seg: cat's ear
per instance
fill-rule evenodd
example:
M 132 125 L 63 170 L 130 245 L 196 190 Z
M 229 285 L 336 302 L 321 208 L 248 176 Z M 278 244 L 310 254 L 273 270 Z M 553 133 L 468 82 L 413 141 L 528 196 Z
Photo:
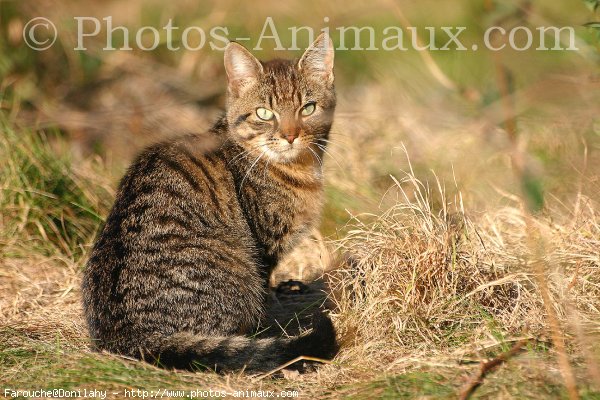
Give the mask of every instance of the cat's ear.
M 263 71 L 262 64 L 249 51 L 239 44 L 231 41 L 225 48 L 224 59 L 224 64 L 228 79 L 228 88 L 231 94 L 236 96 L 240 96 L 248 86 L 256 82 Z
M 331 39 L 327 34 L 322 33 L 305 52 L 298 62 L 298 67 L 304 74 L 310 78 L 315 78 L 319 80 L 323 80 L 329 84 L 332 84 L 334 80 L 333 68 L 334 64 L 334 47 Z

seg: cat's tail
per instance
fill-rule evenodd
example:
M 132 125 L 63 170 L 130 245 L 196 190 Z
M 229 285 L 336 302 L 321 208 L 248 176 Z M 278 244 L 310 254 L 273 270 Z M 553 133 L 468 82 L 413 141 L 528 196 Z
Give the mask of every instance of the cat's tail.
M 187 370 L 209 369 L 221 372 L 229 371 L 266 372 L 278 367 L 300 356 L 306 356 L 329 360 L 333 358 L 338 350 L 335 329 L 329 317 L 319 310 L 313 313 L 312 330 L 308 333 L 289 338 L 262 338 L 258 339 L 241 336 L 222 337 L 208 336 L 201 336 L 190 334 L 178 334 L 158 339 L 141 356 L 147 361 L 155 362 L 166 368 L 189 369 Z

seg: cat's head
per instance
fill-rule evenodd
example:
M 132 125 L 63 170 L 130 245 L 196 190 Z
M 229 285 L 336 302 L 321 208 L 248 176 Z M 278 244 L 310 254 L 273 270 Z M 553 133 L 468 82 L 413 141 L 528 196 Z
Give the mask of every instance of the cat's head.
M 270 161 L 285 163 L 293 162 L 301 157 L 320 152 L 318 147 L 324 147 L 331 127 L 335 105 L 334 77 L 333 73 L 334 51 L 331 39 L 322 33 L 298 61 L 276 60 L 263 63 L 258 60 L 242 46 L 233 42 L 229 43 L 225 51 L 225 66 L 228 78 L 227 117 L 230 137 L 238 143 L 250 154 L 257 156 L 268 157 Z

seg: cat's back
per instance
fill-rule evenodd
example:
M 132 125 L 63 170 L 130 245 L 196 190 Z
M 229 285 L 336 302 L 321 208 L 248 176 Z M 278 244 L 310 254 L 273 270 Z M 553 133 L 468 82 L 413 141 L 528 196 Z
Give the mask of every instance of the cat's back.
M 250 230 L 236 196 L 234 179 L 228 168 L 223 143 L 216 141 L 207 144 L 204 135 L 190 135 L 152 146 L 141 153 L 128 169 L 120 184 L 113 207 L 93 249 L 84 274 L 83 291 L 86 314 L 99 316 L 88 320 L 94 336 L 112 336 L 99 333 L 111 325 L 107 321 L 128 324 L 128 315 L 134 315 L 128 308 L 131 300 L 142 297 L 163 286 L 172 290 L 179 285 L 192 285 L 196 282 L 208 282 L 212 284 L 231 275 L 254 280 L 244 268 L 253 262 L 255 250 Z M 219 274 L 197 267 L 201 264 L 227 266 Z M 180 290 L 200 290 L 191 287 Z
M 115 222 L 127 225 L 126 221 L 136 224 L 142 222 L 147 226 L 158 225 L 162 223 L 179 225 L 188 230 L 214 229 L 236 221 L 240 216 L 235 193 L 235 186 L 232 174 L 229 170 L 223 144 L 218 139 L 198 134 L 192 134 L 151 146 L 139 155 L 129 168 L 120 185 L 112 211 L 108 218 L 107 225 Z M 171 216 L 170 221 L 165 221 L 161 217 Z M 176 218 L 176 214 L 181 214 L 181 221 Z

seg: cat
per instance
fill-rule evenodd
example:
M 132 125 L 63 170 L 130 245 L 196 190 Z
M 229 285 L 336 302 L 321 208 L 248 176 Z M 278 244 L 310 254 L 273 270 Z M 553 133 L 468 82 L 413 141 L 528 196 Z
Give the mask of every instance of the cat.
M 337 353 L 336 333 L 330 318 L 320 310 L 313 314 L 312 331 L 293 337 L 251 338 L 264 315 L 269 276 L 280 259 L 317 224 L 323 199 L 322 158 L 328 139 L 336 103 L 333 72 L 334 52 L 331 39 L 322 33 L 297 61 L 278 59 L 262 63 L 235 41 L 228 44 L 223 55 L 228 80 L 226 111 L 207 135 L 191 134 L 154 145 L 142 152 L 128 169 L 119 186 L 113 207 L 97 239 L 84 272 L 82 287 L 84 311 L 94 348 L 155 363 L 166 368 L 189 369 L 205 368 L 221 372 L 243 370 L 249 372 L 268 371 L 302 355 L 330 359 Z

